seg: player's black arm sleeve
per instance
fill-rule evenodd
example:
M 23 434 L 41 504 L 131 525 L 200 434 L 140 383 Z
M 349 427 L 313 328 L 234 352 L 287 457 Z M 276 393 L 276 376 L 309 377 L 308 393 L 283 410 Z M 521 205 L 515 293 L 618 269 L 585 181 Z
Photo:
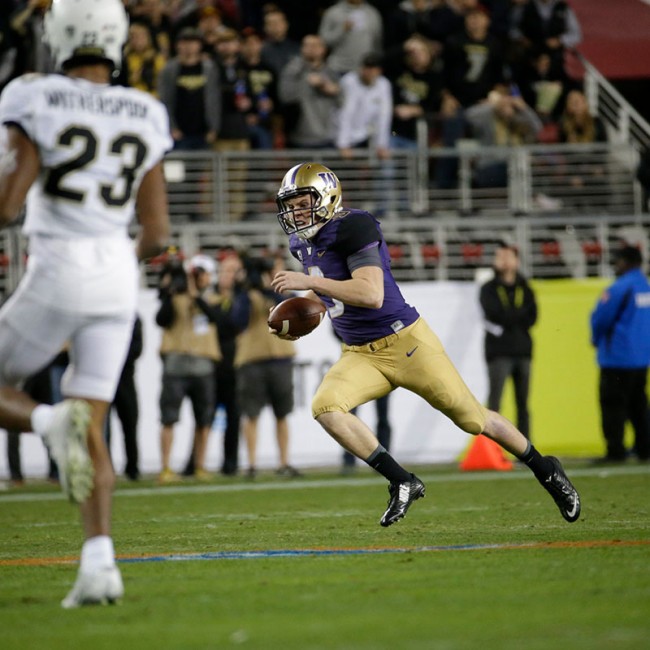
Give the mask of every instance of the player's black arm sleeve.
M 339 227 L 336 241 L 333 248 L 340 254 L 346 258 L 350 272 L 364 266 L 382 266 L 379 250 L 379 245 L 382 240 L 381 234 L 374 219 L 368 213 L 358 212 L 346 216 Z

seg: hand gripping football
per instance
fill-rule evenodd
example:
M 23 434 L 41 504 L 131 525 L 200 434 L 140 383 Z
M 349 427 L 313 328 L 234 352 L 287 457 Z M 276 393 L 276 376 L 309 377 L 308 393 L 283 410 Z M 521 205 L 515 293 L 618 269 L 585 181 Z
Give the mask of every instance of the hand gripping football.
M 292 297 L 281 302 L 269 313 L 268 326 L 281 335 L 299 337 L 310 333 L 318 326 L 324 317 L 326 310 L 322 302 L 302 297 Z

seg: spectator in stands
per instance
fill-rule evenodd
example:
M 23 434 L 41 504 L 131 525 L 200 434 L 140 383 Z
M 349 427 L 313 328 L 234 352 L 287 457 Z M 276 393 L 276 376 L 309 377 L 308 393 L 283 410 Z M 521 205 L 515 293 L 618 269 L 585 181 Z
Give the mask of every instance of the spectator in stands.
M 354 159 L 356 150 L 363 150 L 369 162 L 369 181 L 374 187 L 373 195 L 378 202 L 374 212 L 381 216 L 391 209 L 394 196 L 393 188 L 394 170 L 390 160 L 390 147 L 392 112 L 392 89 L 389 81 L 382 73 L 382 61 L 379 55 L 370 53 L 364 56 L 359 69 L 345 74 L 340 80 L 341 94 L 341 106 L 338 116 L 335 143 L 343 159 Z
M 242 28 L 239 6 L 239 0 L 213 0 L 213 4 L 222 15 L 226 23 L 237 29 Z
M 551 60 L 551 69 L 556 76 L 564 71 L 564 60 L 565 50 L 575 48 L 582 40 L 580 25 L 574 12 L 565 0 L 529 0 L 525 2 L 518 0 L 514 4 L 513 10 L 511 15 L 512 25 L 510 36 L 512 40 L 519 49 L 518 60 L 515 61 L 515 68 L 530 55 L 531 51 L 547 49 Z
M 272 6 L 275 5 L 289 18 L 289 37 L 297 43 L 301 43 L 303 38 L 307 35 L 317 33 L 325 10 L 333 4 L 334 0 L 310 0 L 306 3 L 305 0 L 276 0 L 268 5 Z
M 279 84 L 279 98 L 282 103 L 285 117 L 285 130 L 287 134 L 289 146 L 301 148 L 328 148 L 334 146 L 335 124 L 335 114 L 338 107 L 340 90 L 337 74 L 330 68 L 326 58 L 326 45 L 319 35 L 308 35 L 303 38 L 301 49 L 301 55 L 291 60 L 281 74 Z
M 201 33 L 203 40 L 203 51 L 213 57 L 214 55 L 219 35 L 228 28 L 224 25 L 221 15 L 214 7 L 209 6 L 202 9 L 199 15 L 197 27 Z
M 490 19 L 486 9 L 481 5 L 468 10 L 465 15 L 464 30 L 449 38 L 443 52 L 445 87 L 443 91 L 442 110 L 443 114 L 442 131 L 442 142 L 444 147 L 455 147 L 458 140 L 465 135 L 466 124 L 464 110 L 485 100 L 490 92 L 504 85 L 504 68 L 503 49 L 499 41 L 489 33 Z M 437 161 L 436 174 L 436 185 L 443 190 L 455 187 L 458 163 L 456 158 L 442 158 Z
M 16 60 L 19 74 L 27 72 L 47 73 L 52 71 L 54 67 L 44 37 L 43 18 L 50 4 L 50 0 L 23 0 L 10 16 L 10 26 L 17 36 L 17 42 L 19 49 Z
M 251 144 L 249 133 L 248 116 L 254 109 L 255 104 L 247 80 L 247 73 L 245 63 L 241 55 L 241 38 L 239 33 L 233 29 L 225 29 L 218 34 L 216 45 L 216 58 L 222 95 L 222 126 L 220 135 L 213 147 L 219 152 L 245 152 L 250 150 Z M 229 188 L 230 211 L 233 219 L 238 220 L 243 219 L 247 212 L 247 202 L 245 188 L 247 169 L 245 161 L 241 159 L 234 159 L 229 161 L 231 172 L 231 180 Z
M 246 67 L 241 55 L 241 39 L 239 33 L 232 29 L 224 29 L 219 34 L 216 41 L 215 60 L 217 65 L 222 96 L 222 133 L 216 146 L 216 150 L 228 150 L 245 151 L 250 148 L 246 118 L 247 113 L 252 109 L 253 103 L 247 83 Z
M 602 157 L 588 151 L 583 153 L 577 151 L 566 157 L 564 164 L 556 165 L 556 172 L 563 174 L 565 189 L 561 198 L 574 207 L 589 209 L 590 204 L 595 197 L 601 205 L 603 198 L 606 202 L 609 195 L 609 185 L 607 175 L 607 169 Z M 598 116 L 591 114 L 586 97 L 582 91 L 575 89 L 568 93 L 564 110 L 559 120 L 560 142 L 572 144 L 593 144 L 607 142 L 607 132 L 604 125 Z
M 199 30 L 188 28 L 179 33 L 176 43 L 177 55 L 169 61 L 160 74 L 158 92 L 169 113 L 172 136 L 175 150 L 194 150 L 207 149 L 215 142 L 220 128 L 221 112 L 221 93 L 217 71 L 213 62 L 202 55 L 202 38 Z
M 154 46 L 167 60 L 172 56 L 171 46 L 172 44 L 172 22 L 168 12 L 167 4 L 162 0 L 138 0 L 129 7 L 129 11 L 131 18 L 131 23 L 137 22 L 146 24 L 151 33 L 151 39 Z
M 453 0 L 432 0 L 432 14 L 431 19 L 433 31 L 430 39 L 444 44 L 450 36 L 462 30 L 464 25 L 464 13 L 466 10 L 466 2 L 457 2 Z
M 437 41 L 441 43 L 444 39 L 436 26 L 437 11 L 442 4 L 436 0 L 405 0 L 391 11 L 387 20 L 390 29 L 384 29 L 384 48 L 386 60 L 401 59 L 404 44 L 413 36 L 420 36 L 432 42 Z
M 509 147 L 534 143 L 542 127 L 541 121 L 533 109 L 526 104 L 521 96 L 515 96 L 493 91 L 487 101 L 471 107 L 465 113 L 470 133 L 480 144 L 487 147 L 502 146 Z M 508 182 L 508 162 L 497 155 L 489 154 L 481 154 L 476 161 L 473 173 L 473 185 L 478 188 L 495 187 L 506 187 Z
M 369 53 L 381 53 L 383 45 L 383 26 L 380 12 L 364 0 L 340 0 L 324 12 L 318 32 L 330 51 L 329 62 L 332 69 L 341 75 L 358 68 L 364 56 Z
M 393 111 L 391 149 L 413 149 L 417 147 L 417 121 L 426 120 L 431 128 L 434 123 L 434 116 L 440 111 L 441 105 L 443 80 L 441 59 L 434 54 L 435 49 L 431 47 L 431 43 L 417 34 L 409 38 L 403 45 L 403 58 L 401 65 L 390 79 L 393 91 Z
M 286 65 L 293 57 L 300 55 L 300 45 L 288 36 L 289 24 L 285 13 L 272 4 L 264 13 L 263 22 L 263 28 L 265 37 L 261 55 L 263 63 L 274 71 L 278 78 Z
M 225 27 L 236 29 L 240 27 L 239 20 L 239 14 L 235 0 L 193 0 L 184 6 L 176 17 L 174 23 L 175 33 L 177 34 L 187 27 L 197 28 L 202 15 L 212 10 L 216 10 L 221 18 Z
M 251 27 L 259 31 L 262 31 L 263 21 L 263 15 L 266 10 L 272 6 L 271 3 L 267 3 L 259 0 L 238 0 L 240 18 L 242 27 Z
M 591 114 L 586 97 L 582 91 L 575 89 L 568 93 L 565 107 L 560 119 L 560 138 L 562 142 L 571 143 L 594 143 L 607 141 L 607 132 L 599 117 Z
M 569 79 L 563 71 L 554 71 L 551 65 L 551 58 L 549 53 L 545 48 L 531 53 L 530 58 L 524 64 L 515 80 L 526 103 L 534 109 L 545 124 L 550 126 L 544 139 L 545 142 L 559 142 L 559 130 L 558 121 L 566 100 L 566 96 L 570 88 Z
M 390 83 L 382 73 L 381 56 L 372 53 L 364 56 L 359 69 L 345 74 L 340 80 L 341 96 L 341 106 L 338 117 L 338 127 L 336 137 L 336 145 L 342 157 L 350 159 L 354 156 L 353 149 L 364 148 L 371 148 L 377 158 L 386 160 L 389 156 L 389 145 L 391 133 L 392 103 L 392 91 Z
M 490 17 L 490 33 L 498 39 L 505 48 L 509 43 L 509 34 L 511 27 L 512 0 L 465 0 L 465 6 L 470 6 L 482 5 L 488 10 Z
M 448 41 L 443 52 L 446 91 L 455 101 L 459 107 L 467 108 L 485 100 L 490 92 L 504 83 L 504 64 L 503 49 L 499 41 L 489 34 L 490 18 L 486 9 L 481 5 L 467 12 L 465 16 L 464 30 L 451 37 Z
M 161 470 L 158 482 L 167 483 L 178 481 L 180 477 L 169 467 L 174 435 L 174 426 L 178 421 L 182 402 L 186 397 L 191 400 L 195 419 L 193 450 L 195 476 L 201 480 L 209 479 L 210 475 L 205 469 L 205 456 L 208 437 L 214 413 L 215 379 L 215 364 L 221 357 L 215 324 L 210 321 L 209 306 L 217 302 L 214 294 L 210 291 L 214 262 L 206 255 L 197 255 L 192 258 L 187 273 L 178 259 L 172 258 L 162 271 L 159 286 L 160 307 L 156 316 L 156 322 L 163 330 L 160 351 L 163 363 L 162 388 L 160 399 L 161 421 Z
M 517 427 L 526 438 L 530 439 L 530 420 L 528 406 L 528 399 L 533 345 L 530 330 L 537 320 L 537 306 L 535 296 L 526 279 L 520 272 L 519 252 L 515 246 L 504 242 L 498 245 L 494 258 L 494 278 L 482 285 L 480 292 L 480 302 L 485 319 L 485 356 L 488 368 L 489 390 L 487 408 L 501 413 L 501 401 L 506 381 L 511 378 L 513 383 L 517 415 Z
M 597 349 L 597 358 L 600 369 L 599 393 L 603 433 L 606 445 L 606 455 L 600 460 L 607 462 L 619 462 L 627 460 L 627 452 L 624 442 L 625 424 L 629 421 L 634 429 L 635 439 L 634 451 L 641 461 L 650 461 L 650 424 L 647 417 L 648 402 L 646 392 L 647 375 L 650 362 L 650 285 L 642 269 L 642 255 L 640 249 L 626 244 L 614 253 L 614 267 L 617 280 L 604 291 L 591 316 L 591 342 Z
M 149 93 L 158 98 L 158 76 L 166 64 L 165 56 L 156 50 L 152 41 L 151 32 L 147 25 L 141 22 L 132 22 L 129 28 L 129 34 L 123 55 L 123 66 L 120 72 L 122 82 L 126 85 Z
M 0 13 L 0 90 L 19 73 L 19 69 L 18 54 L 20 50 L 20 41 L 13 29 L 11 28 L 9 11 Z
M 242 58 L 244 65 L 246 84 L 252 103 L 246 117 L 250 142 L 253 149 L 272 149 L 274 144 L 274 130 L 276 134 L 282 127 L 276 118 L 275 107 L 277 103 L 277 78 L 275 72 L 262 61 L 261 54 L 263 43 L 261 36 L 253 29 L 246 27 L 242 33 Z
M 238 338 L 235 360 L 237 371 L 237 393 L 242 416 L 242 428 L 248 451 L 248 476 L 253 479 L 257 473 L 257 448 L 259 415 L 266 405 L 272 406 L 276 424 L 276 433 L 279 455 L 278 475 L 290 477 L 300 476 L 299 472 L 289 464 L 289 438 L 288 415 L 293 411 L 293 373 L 292 360 L 295 355 L 294 342 L 284 341 L 269 333 L 267 321 L 269 310 L 282 300 L 283 296 L 273 291 L 270 287 L 274 265 L 273 260 L 266 258 L 247 258 L 245 262 L 246 270 L 245 284 L 234 298 L 233 319 L 242 332 Z

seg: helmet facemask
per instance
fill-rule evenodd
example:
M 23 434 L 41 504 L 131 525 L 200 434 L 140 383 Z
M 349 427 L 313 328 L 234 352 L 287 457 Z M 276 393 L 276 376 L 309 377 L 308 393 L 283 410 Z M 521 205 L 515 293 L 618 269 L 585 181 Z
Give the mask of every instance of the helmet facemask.
M 285 233 L 290 235 L 295 234 L 302 239 L 310 239 L 314 237 L 321 227 L 341 209 L 342 194 L 339 180 L 332 171 L 318 163 L 304 163 L 295 166 L 286 173 L 276 197 L 278 208 L 278 219 Z
M 321 198 L 315 190 L 307 188 L 301 188 L 277 197 L 278 209 L 278 219 L 285 233 L 289 235 L 294 234 L 303 239 L 311 239 L 325 222 L 328 216 L 327 208 L 320 205 Z M 302 197 L 308 198 L 309 204 L 304 207 L 293 207 L 289 205 L 288 200 Z M 308 212 L 308 219 L 304 218 Z

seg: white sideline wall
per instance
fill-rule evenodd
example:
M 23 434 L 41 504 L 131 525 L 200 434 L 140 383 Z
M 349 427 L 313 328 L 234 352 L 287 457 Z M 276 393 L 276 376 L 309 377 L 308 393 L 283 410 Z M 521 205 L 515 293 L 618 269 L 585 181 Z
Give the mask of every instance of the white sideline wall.
M 442 341 L 449 355 L 480 402 L 484 402 L 487 395 L 487 375 L 483 353 L 483 328 L 476 284 L 456 282 L 426 282 L 401 285 L 406 300 L 417 308 Z M 297 355 L 294 375 L 295 393 L 295 410 L 290 416 L 290 463 L 299 468 L 338 465 L 341 461 L 341 449 L 310 416 L 310 400 L 323 374 L 338 357 L 340 349 L 327 318 L 313 333 L 297 342 Z M 470 441 L 470 436 L 457 429 L 449 420 L 418 397 L 400 388 L 392 393 L 389 407 L 392 435 L 391 450 L 399 461 L 425 463 L 454 461 Z M 138 433 L 141 473 L 154 473 L 160 470 L 159 432 L 160 428 L 158 401 L 160 389 L 161 365 L 158 353 L 161 332 L 154 321 L 158 303 L 156 290 L 142 290 L 140 297 L 140 312 L 144 328 L 144 351 L 136 366 L 140 418 Z M 257 467 L 274 468 L 279 465 L 272 412 L 267 407 L 260 417 Z M 47 474 L 47 460 L 42 442 L 34 434 L 21 435 L 22 472 L 29 477 L 41 477 Z M 180 472 L 191 447 L 193 430 L 191 409 L 186 399 L 176 428 L 171 467 Z M 111 451 L 117 473 L 122 473 L 125 462 L 121 427 L 118 419 L 113 415 Z M 222 435 L 214 430 L 210 435 L 206 469 L 216 471 L 222 463 Z M 0 479 L 9 476 L 5 447 L 6 435 L 0 432 Z M 373 428 L 375 423 L 374 404 L 361 406 L 357 414 Z M 245 444 L 240 440 L 240 467 L 247 468 Z

